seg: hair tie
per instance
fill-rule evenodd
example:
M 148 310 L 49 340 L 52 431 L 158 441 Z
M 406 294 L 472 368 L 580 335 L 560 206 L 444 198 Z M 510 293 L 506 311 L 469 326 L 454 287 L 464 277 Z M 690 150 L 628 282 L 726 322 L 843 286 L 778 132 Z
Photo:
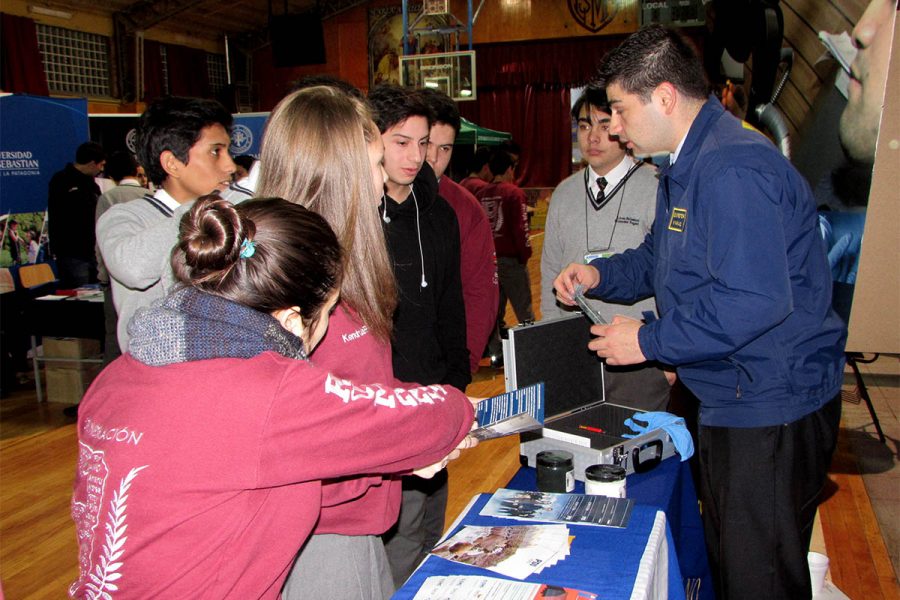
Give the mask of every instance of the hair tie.
M 245 259 L 252 257 L 255 253 L 256 243 L 246 238 L 241 242 L 240 253 L 240 258 Z

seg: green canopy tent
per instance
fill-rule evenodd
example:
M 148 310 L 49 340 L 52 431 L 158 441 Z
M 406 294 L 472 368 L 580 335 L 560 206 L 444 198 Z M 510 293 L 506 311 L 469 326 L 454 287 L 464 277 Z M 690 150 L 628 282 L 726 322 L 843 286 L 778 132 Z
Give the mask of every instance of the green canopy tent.
M 497 131 L 483 127 L 462 118 L 460 131 L 455 140 L 455 145 L 498 145 L 512 138 L 511 133 Z

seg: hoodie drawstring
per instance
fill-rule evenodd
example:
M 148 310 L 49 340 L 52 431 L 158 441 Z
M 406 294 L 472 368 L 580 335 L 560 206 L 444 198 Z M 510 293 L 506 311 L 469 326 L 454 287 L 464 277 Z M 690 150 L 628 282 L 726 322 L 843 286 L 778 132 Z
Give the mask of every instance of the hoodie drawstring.
M 425 277 L 424 260 L 423 245 L 422 247 L 420 224 L 419 209 L 416 196 L 412 185 L 410 185 L 410 189 L 416 209 L 416 215 L 417 235 L 420 255 L 421 275 L 421 281 L 420 285 L 422 288 L 426 288 L 428 284 Z

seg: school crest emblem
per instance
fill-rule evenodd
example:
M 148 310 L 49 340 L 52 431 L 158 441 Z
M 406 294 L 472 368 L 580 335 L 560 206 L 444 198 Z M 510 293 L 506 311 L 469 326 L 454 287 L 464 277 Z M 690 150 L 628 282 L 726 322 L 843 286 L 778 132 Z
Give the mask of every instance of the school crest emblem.
M 568 0 L 568 5 L 570 13 L 577 23 L 592 33 L 596 33 L 608 25 L 615 17 L 618 11 L 619 3 L 617 0 Z

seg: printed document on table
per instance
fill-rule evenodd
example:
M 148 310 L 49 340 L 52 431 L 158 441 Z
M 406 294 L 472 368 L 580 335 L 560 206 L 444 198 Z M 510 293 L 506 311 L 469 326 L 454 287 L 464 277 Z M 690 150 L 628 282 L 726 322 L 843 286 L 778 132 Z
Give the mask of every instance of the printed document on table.
M 512 581 L 489 577 L 451 575 L 453 576 L 431 576 L 426 579 L 415 596 L 413 600 L 496 600 L 501 598 L 505 600 L 542 600 L 546 599 L 561 600 L 596 600 L 598 596 L 594 593 L 538 583 Z
M 627 527 L 633 508 L 634 500 L 608 497 L 599 495 L 563 494 L 505 489 L 501 488 L 494 493 L 479 515 L 522 520 L 608 526 L 620 528 Z

